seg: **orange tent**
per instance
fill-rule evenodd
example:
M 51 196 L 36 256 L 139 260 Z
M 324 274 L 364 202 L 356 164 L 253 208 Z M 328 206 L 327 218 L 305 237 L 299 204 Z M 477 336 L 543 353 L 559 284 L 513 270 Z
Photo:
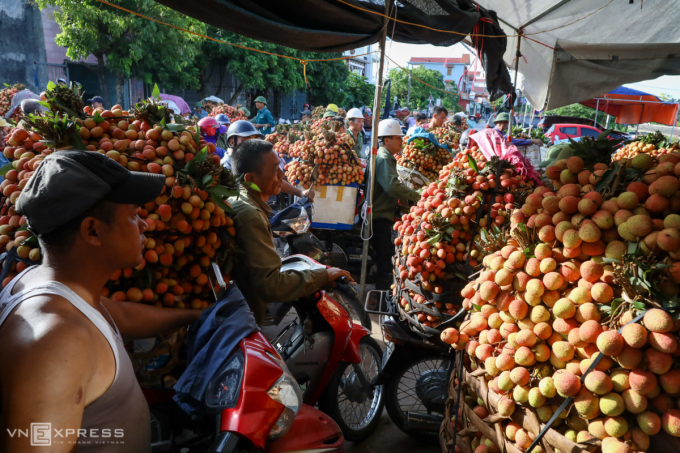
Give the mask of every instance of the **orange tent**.
M 602 96 L 590 99 L 580 104 L 599 110 L 616 117 L 616 124 L 637 124 L 654 122 L 671 126 L 675 125 L 677 121 L 678 111 L 679 105 L 663 102 L 656 96 L 636 90 L 624 87 L 621 87 L 613 91 Z

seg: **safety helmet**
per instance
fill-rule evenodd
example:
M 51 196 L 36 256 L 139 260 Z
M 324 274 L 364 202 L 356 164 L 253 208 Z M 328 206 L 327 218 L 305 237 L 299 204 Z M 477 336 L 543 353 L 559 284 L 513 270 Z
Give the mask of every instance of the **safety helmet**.
M 400 136 L 404 135 L 402 131 L 401 127 L 399 123 L 396 119 L 387 119 L 380 121 L 378 129 L 378 137 Z
M 327 111 L 331 111 L 337 114 L 339 110 L 336 104 L 328 104 L 328 105 L 326 109 Z
M 227 125 L 231 124 L 231 121 L 227 114 L 220 113 L 222 114 L 218 114 L 215 118 L 219 124 L 220 123 L 222 125 Z
M 206 117 L 198 121 L 198 125 L 203 131 L 203 129 L 207 129 L 213 127 L 218 129 L 220 125 L 215 118 L 211 117 Z
M 346 119 L 363 119 L 364 117 L 360 109 L 356 108 L 351 108 L 347 113 Z
M 264 138 L 263 134 L 257 130 L 251 122 L 244 120 L 238 120 L 230 125 L 227 131 L 227 143 L 231 137 L 250 137 L 256 135 L 260 136 L 260 138 Z

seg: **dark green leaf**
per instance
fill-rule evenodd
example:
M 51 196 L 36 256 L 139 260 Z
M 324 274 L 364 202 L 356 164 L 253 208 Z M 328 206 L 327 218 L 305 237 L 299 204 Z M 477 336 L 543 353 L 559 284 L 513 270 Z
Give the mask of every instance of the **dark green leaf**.
M 181 132 L 185 130 L 184 125 L 182 124 L 171 123 L 164 126 L 169 130 L 175 132 Z
M 207 147 L 205 147 L 195 156 L 194 160 L 198 161 L 196 162 L 198 163 L 202 163 L 206 161 L 207 155 L 208 154 Z
M 614 132 L 614 131 L 610 129 L 606 129 L 608 130 L 605 130 L 599 134 L 597 140 L 599 140 L 606 139 L 610 134 Z
M 634 308 L 638 309 L 639 310 L 644 310 L 645 308 L 645 304 L 641 302 L 634 302 L 633 304 Z
M 451 226 L 447 226 L 449 227 L 446 227 L 445 232 L 449 234 L 453 233 L 455 231 L 455 227 Z
M 99 124 L 105 121 L 106 121 L 99 113 L 98 111 L 95 111 L 93 118 L 95 120 L 96 124 Z
M 232 214 L 234 213 L 234 210 L 224 201 L 217 195 L 213 193 L 209 192 L 209 195 L 213 202 L 227 213 Z
M 609 169 L 603 174 L 601 179 L 597 183 L 595 187 L 595 191 L 600 191 L 610 183 L 614 177 L 618 170 L 619 169 L 613 168 Z M 619 164 L 615 164 L 613 165 L 617 165 Z
M 240 193 L 236 190 L 226 188 L 228 187 L 220 186 L 219 185 L 208 189 L 208 193 L 213 193 L 223 198 L 228 198 L 234 196 L 236 196 Z
M 481 307 L 479 305 L 473 304 L 472 303 L 474 310 L 472 311 L 477 312 L 481 311 Z
M 618 260 L 613 258 L 609 258 L 605 257 L 606 258 L 602 258 L 602 262 L 607 263 L 622 263 Z
M 0 168 L 0 176 L 4 177 L 9 171 L 15 169 L 15 168 L 11 162 L 10 162 L 1 167 Z
M 20 244 L 23 245 L 34 247 L 38 247 L 40 245 L 36 236 L 31 236 L 25 240 Z
M 636 242 L 629 242 L 628 245 L 628 254 L 633 254 L 637 251 L 638 247 L 638 243 Z
M 211 184 L 213 180 L 213 179 L 212 175 L 205 175 L 202 180 L 202 183 L 204 187 L 209 187 L 209 184 Z
M 19 231 L 25 231 L 29 228 L 28 227 L 27 225 L 24 225 L 20 227 L 16 230 Z
M 46 91 L 51 92 L 55 87 L 56 89 L 56 84 L 53 82 L 52 81 L 48 81 L 47 88 L 46 86 Z
M 671 265 L 662 263 L 658 263 L 660 264 L 653 265 L 657 268 L 655 269 L 661 270 L 666 269 L 672 267 Z

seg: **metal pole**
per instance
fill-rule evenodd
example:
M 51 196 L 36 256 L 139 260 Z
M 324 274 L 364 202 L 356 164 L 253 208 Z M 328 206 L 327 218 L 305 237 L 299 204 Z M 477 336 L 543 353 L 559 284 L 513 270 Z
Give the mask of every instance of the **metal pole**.
M 671 144 L 673 142 L 674 134 L 675 136 L 675 131 L 678 119 L 678 110 L 676 110 L 676 114 L 675 119 L 670 137 Z M 680 106 L 677 107 L 680 109 Z
M 599 106 L 599 100 L 598 98 L 596 105 L 596 110 L 595 114 L 594 127 L 597 127 L 598 120 Z
M 410 69 L 409 72 L 408 86 L 407 99 L 407 108 L 410 109 L 410 100 L 411 84 L 412 68 L 408 68 Z
M 521 57 L 520 49 L 522 32 L 520 31 L 517 37 L 516 59 L 515 68 L 515 74 L 513 86 L 513 91 L 511 96 L 513 101 L 515 97 L 516 93 L 516 87 L 517 83 L 519 62 Z M 515 102 L 511 102 L 510 121 L 509 119 L 508 130 L 506 136 L 507 141 L 511 141 L 512 139 L 513 116 L 514 112 L 514 103 Z
M 530 133 L 533 128 L 533 121 L 535 114 L 535 110 L 532 104 L 531 111 L 532 111 L 531 116 L 531 120 L 529 129 Z
M 372 216 L 373 188 L 375 180 L 375 169 L 378 144 L 378 129 L 380 117 L 381 93 L 382 89 L 387 29 L 387 18 L 384 18 L 379 44 L 380 52 L 380 61 L 379 66 L 378 79 L 375 87 L 372 131 L 371 136 L 371 151 L 369 157 L 369 171 L 370 176 L 367 187 L 368 193 L 368 202 L 366 212 L 365 224 L 369 237 L 372 232 Z M 365 239 L 363 244 L 361 274 L 360 277 L 360 300 L 364 302 L 366 294 L 365 288 L 366 282 L 368 253 L 370 245 L 369 239 Z M 387 17 L 390 13 L 390 9 L 393 0 L 387 0 L 385 3 L 385 14 Z

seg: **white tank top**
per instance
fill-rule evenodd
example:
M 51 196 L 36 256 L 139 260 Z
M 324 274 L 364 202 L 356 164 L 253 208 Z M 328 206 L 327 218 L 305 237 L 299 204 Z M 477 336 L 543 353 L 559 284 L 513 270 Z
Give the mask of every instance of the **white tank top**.
M 30 298 L 47 294 L 57 295 L 64 298 L 80 311 L 97 327 L 108 342 L 113 352 L 116 365 L 115 377 L 111 385 L 104 394 L 84 409 L 81 427 L 89 436 L 79 436 L 77 451 L 103 453 L 134 453 L 150 451 L 150 418 L 148 406 L 134 373 L 132 365 L 117 327 L 102 304 L 101 309 L 109 319 L 110 324 L 100 312 L 90 305 L 64 284 L 54 281 L 44 282 L 26 291 L 20 291 L 12 296 L 12 291 L 17 281 L 37 266 L 33 266 L 20 273 L 0 294 L 0 328 L 13 310 L 22 302 Z M 55 436 L 52 441 L 58 441 Z

